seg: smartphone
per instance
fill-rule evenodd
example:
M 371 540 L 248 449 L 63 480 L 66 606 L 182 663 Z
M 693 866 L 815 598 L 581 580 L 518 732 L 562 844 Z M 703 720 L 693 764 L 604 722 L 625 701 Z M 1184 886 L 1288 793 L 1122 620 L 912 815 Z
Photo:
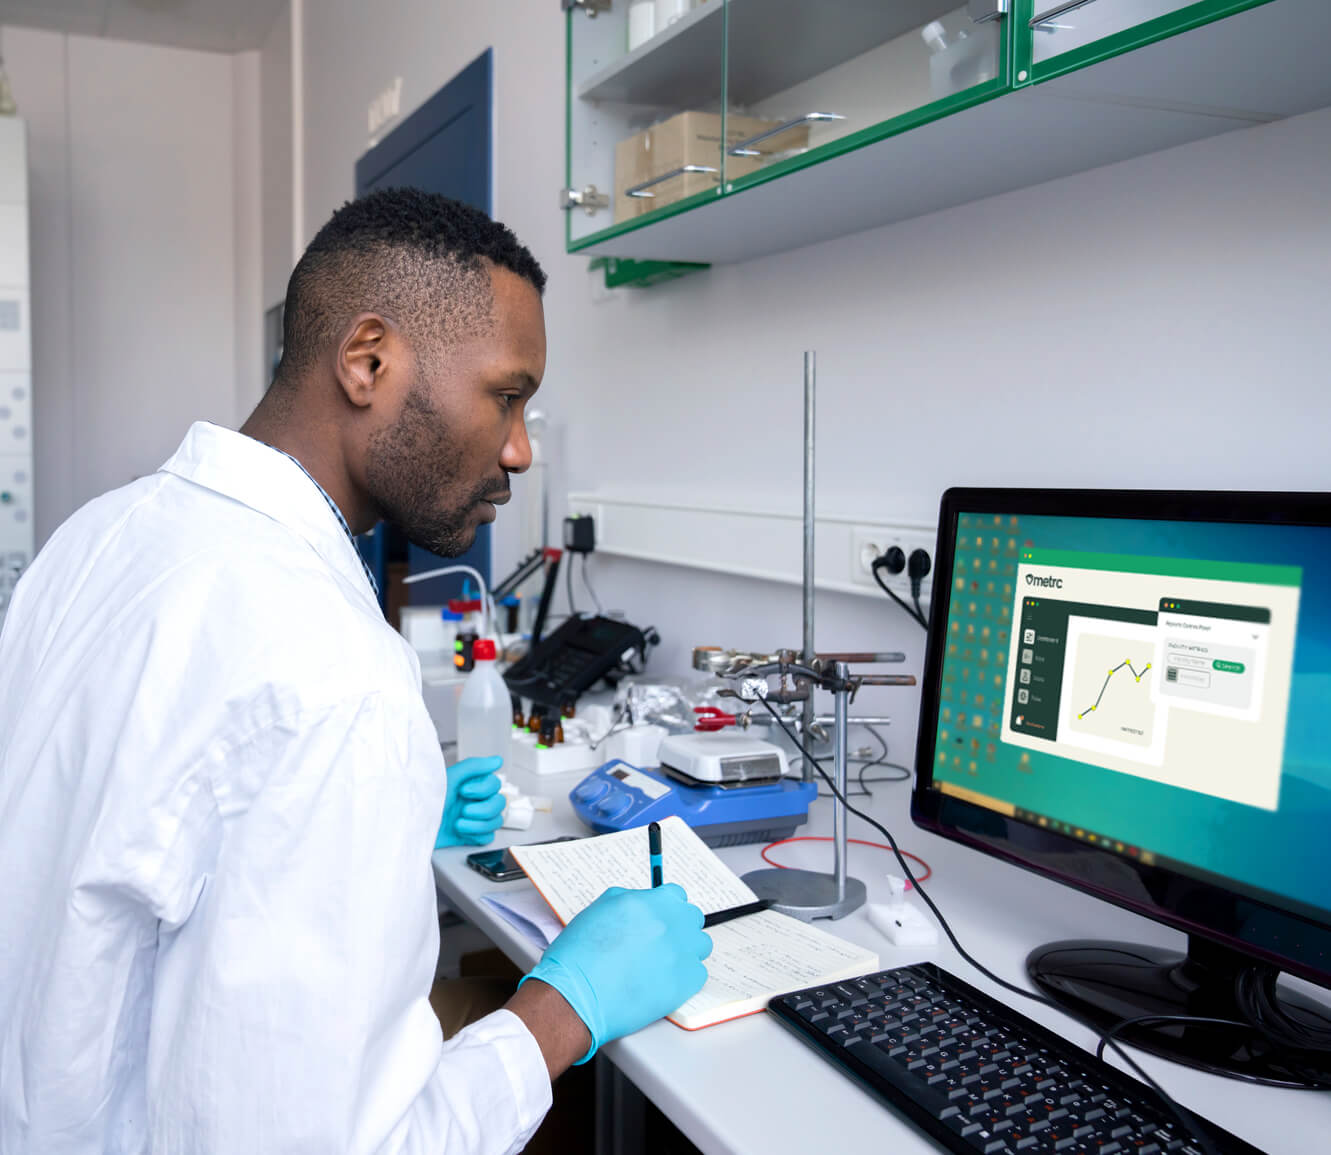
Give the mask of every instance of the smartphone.
M 467 865 L 493 881 L 508 881 L 525 876 L 523 870 L 513 857 L 508 847 L 477 852 L 468 855 L 465 860 Z M 577 836 L 565 835 L 545 842 L 557 842 L 576 840 Z M 544 842 L 531 845 L 544 845 Z

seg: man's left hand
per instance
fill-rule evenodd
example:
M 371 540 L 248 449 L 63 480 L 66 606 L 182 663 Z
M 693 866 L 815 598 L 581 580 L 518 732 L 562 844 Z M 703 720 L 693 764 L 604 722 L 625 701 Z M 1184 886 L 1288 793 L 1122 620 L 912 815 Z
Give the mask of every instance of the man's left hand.
M 506 800 L 500 793 L 500 780 L 497 773 L 504 761 L 499 757 L 475 757 L 461 760 L 447 768 L 447 790 L 444 810 L 434 849 L 459 845 L 484 845 L 490 842 L 501 825 Z

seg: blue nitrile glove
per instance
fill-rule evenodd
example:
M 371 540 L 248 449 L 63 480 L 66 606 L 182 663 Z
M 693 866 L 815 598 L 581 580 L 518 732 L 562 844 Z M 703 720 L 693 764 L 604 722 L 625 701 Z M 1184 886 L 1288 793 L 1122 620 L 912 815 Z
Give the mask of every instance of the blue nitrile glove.
M 447 768 L 447 791 L 443 813 L 434 849 L 459 845 L 486 845 L 501 825 L 506 799 L 499 794 L 500 782 L 497 773 L 503 763 L 502 758 L 495 756 L 463 759 Z
M 578 1062 L 583 1064 L 606 1042 L 635 1031 L 678 1009 L 703 986 L 708 974 L 702 962 L 712 951 L 712 940 L 703 930 L 703 913 L 688 901 L 684 890 L 674 883 L 637 891 L 612 886 L 574 918 L 545 951 L 537 966 L 522 981 L 535 978 L 557 989 L 582 1020 L 592 1036 L 592 1046 Z

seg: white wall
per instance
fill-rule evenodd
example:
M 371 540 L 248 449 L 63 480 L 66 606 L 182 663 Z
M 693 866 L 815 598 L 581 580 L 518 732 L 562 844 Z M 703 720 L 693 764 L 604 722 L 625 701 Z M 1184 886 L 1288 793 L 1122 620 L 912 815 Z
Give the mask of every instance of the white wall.
M 31 153 L 36 516 L 38 544 L 79 504 L 160 465 L 196 417 L 234 424 L 244 397 L 241 379 L 260 373 L 257 59 L 186 51 L 12 28 L 5 28 L 6 62 L 21 113 L 29 122 Z
M 260 54 L 251 50 L 230 56 L 233 215 L 235 352 L 233 368 L 233 422 L 240 422 L 256 406 L 268 383 L 263 348 L 263 281 L 265 261 L 262 235 L 263 213 Z
M 582 259 L 563 253 L 563 218 L 552 205 L 563 180 L 563 18 L 553 0 L 478 5 L 450 0 L 398 0 L 367 22 L 355 0 L 326 0 L 304 11 L 305 217 L 310 235 L 353 188 L 353 161 L 366 148 L 365 105 L 395 75 L 403 75 L 403 112 L 417 106 L 488 45 L 496 50 L 496 213 L 530 246 L 552 275 L 546 302 L 551 359 L 539 402 L 566 423 L 570 488 L 683 485 L 742 503 L 751 494 L 784 496 L 799 509 L 801 350 L 819 350 L 820 509 L 932 519 L 940 492 L 950 484 L 1327 488 L 1324 309 L 1331 286 L 1331 111 L 1244 131 L 819 246 L 693 276 L 646 291 L 596 295 Z M 666 639 L 661 666 L 679 666 L 693 644 L 772 646 L 799 641 L 799 590 L 602 558 L 596 566 L 602 600 L 658 625 Z M 921 632 L 883 601 L 828 594 L 820 598 L 818 641 L 827 648 L 905 645 L 917 669 Z M 914 698 L 897 695 L 898 755 L 913 744 Z M 512 533 L 500 518 L 497 569 L 512 557 Z
M 261 204 L 263 228 L 262 281 L 262 299 L 264 310 L 284 300 L 293 257 L 291 35 L 289 4 L 282 4 L 260 52 L 261 148 Z

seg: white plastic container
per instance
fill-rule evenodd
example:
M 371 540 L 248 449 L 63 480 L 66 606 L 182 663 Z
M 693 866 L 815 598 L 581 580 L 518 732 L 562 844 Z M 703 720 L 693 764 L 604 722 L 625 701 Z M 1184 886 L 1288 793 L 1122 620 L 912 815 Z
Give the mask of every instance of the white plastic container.
M 482 638 L 476 641 L 473 648 L 474 668 L 468 675 L 458 700 L 458 719 L 457 736 L 458 758 L 498 756 L 508 762 L 512 737 L 512 705 L 509 691 L 496 667 L 496 649 L 493 639 Z
M 693 5 L 692 0 L 655 0 L 655 29 L 658 34 L 687 15 Z
M 655 35 L 656 23 L 655 0 L 631 0 L 628 10 L 628 50 L 631 52 Z
M 997 48 L 991 34 L 977 28 L 972 35 L 963 28 L 949 38 L 942 23 L 934 20 L 921 30 L 921 36 L 929 48 L 931 55 L 929 63 L 931 93 L 934 98 L 942 98 L 968 89 L 993 78 L 996 72 Z

